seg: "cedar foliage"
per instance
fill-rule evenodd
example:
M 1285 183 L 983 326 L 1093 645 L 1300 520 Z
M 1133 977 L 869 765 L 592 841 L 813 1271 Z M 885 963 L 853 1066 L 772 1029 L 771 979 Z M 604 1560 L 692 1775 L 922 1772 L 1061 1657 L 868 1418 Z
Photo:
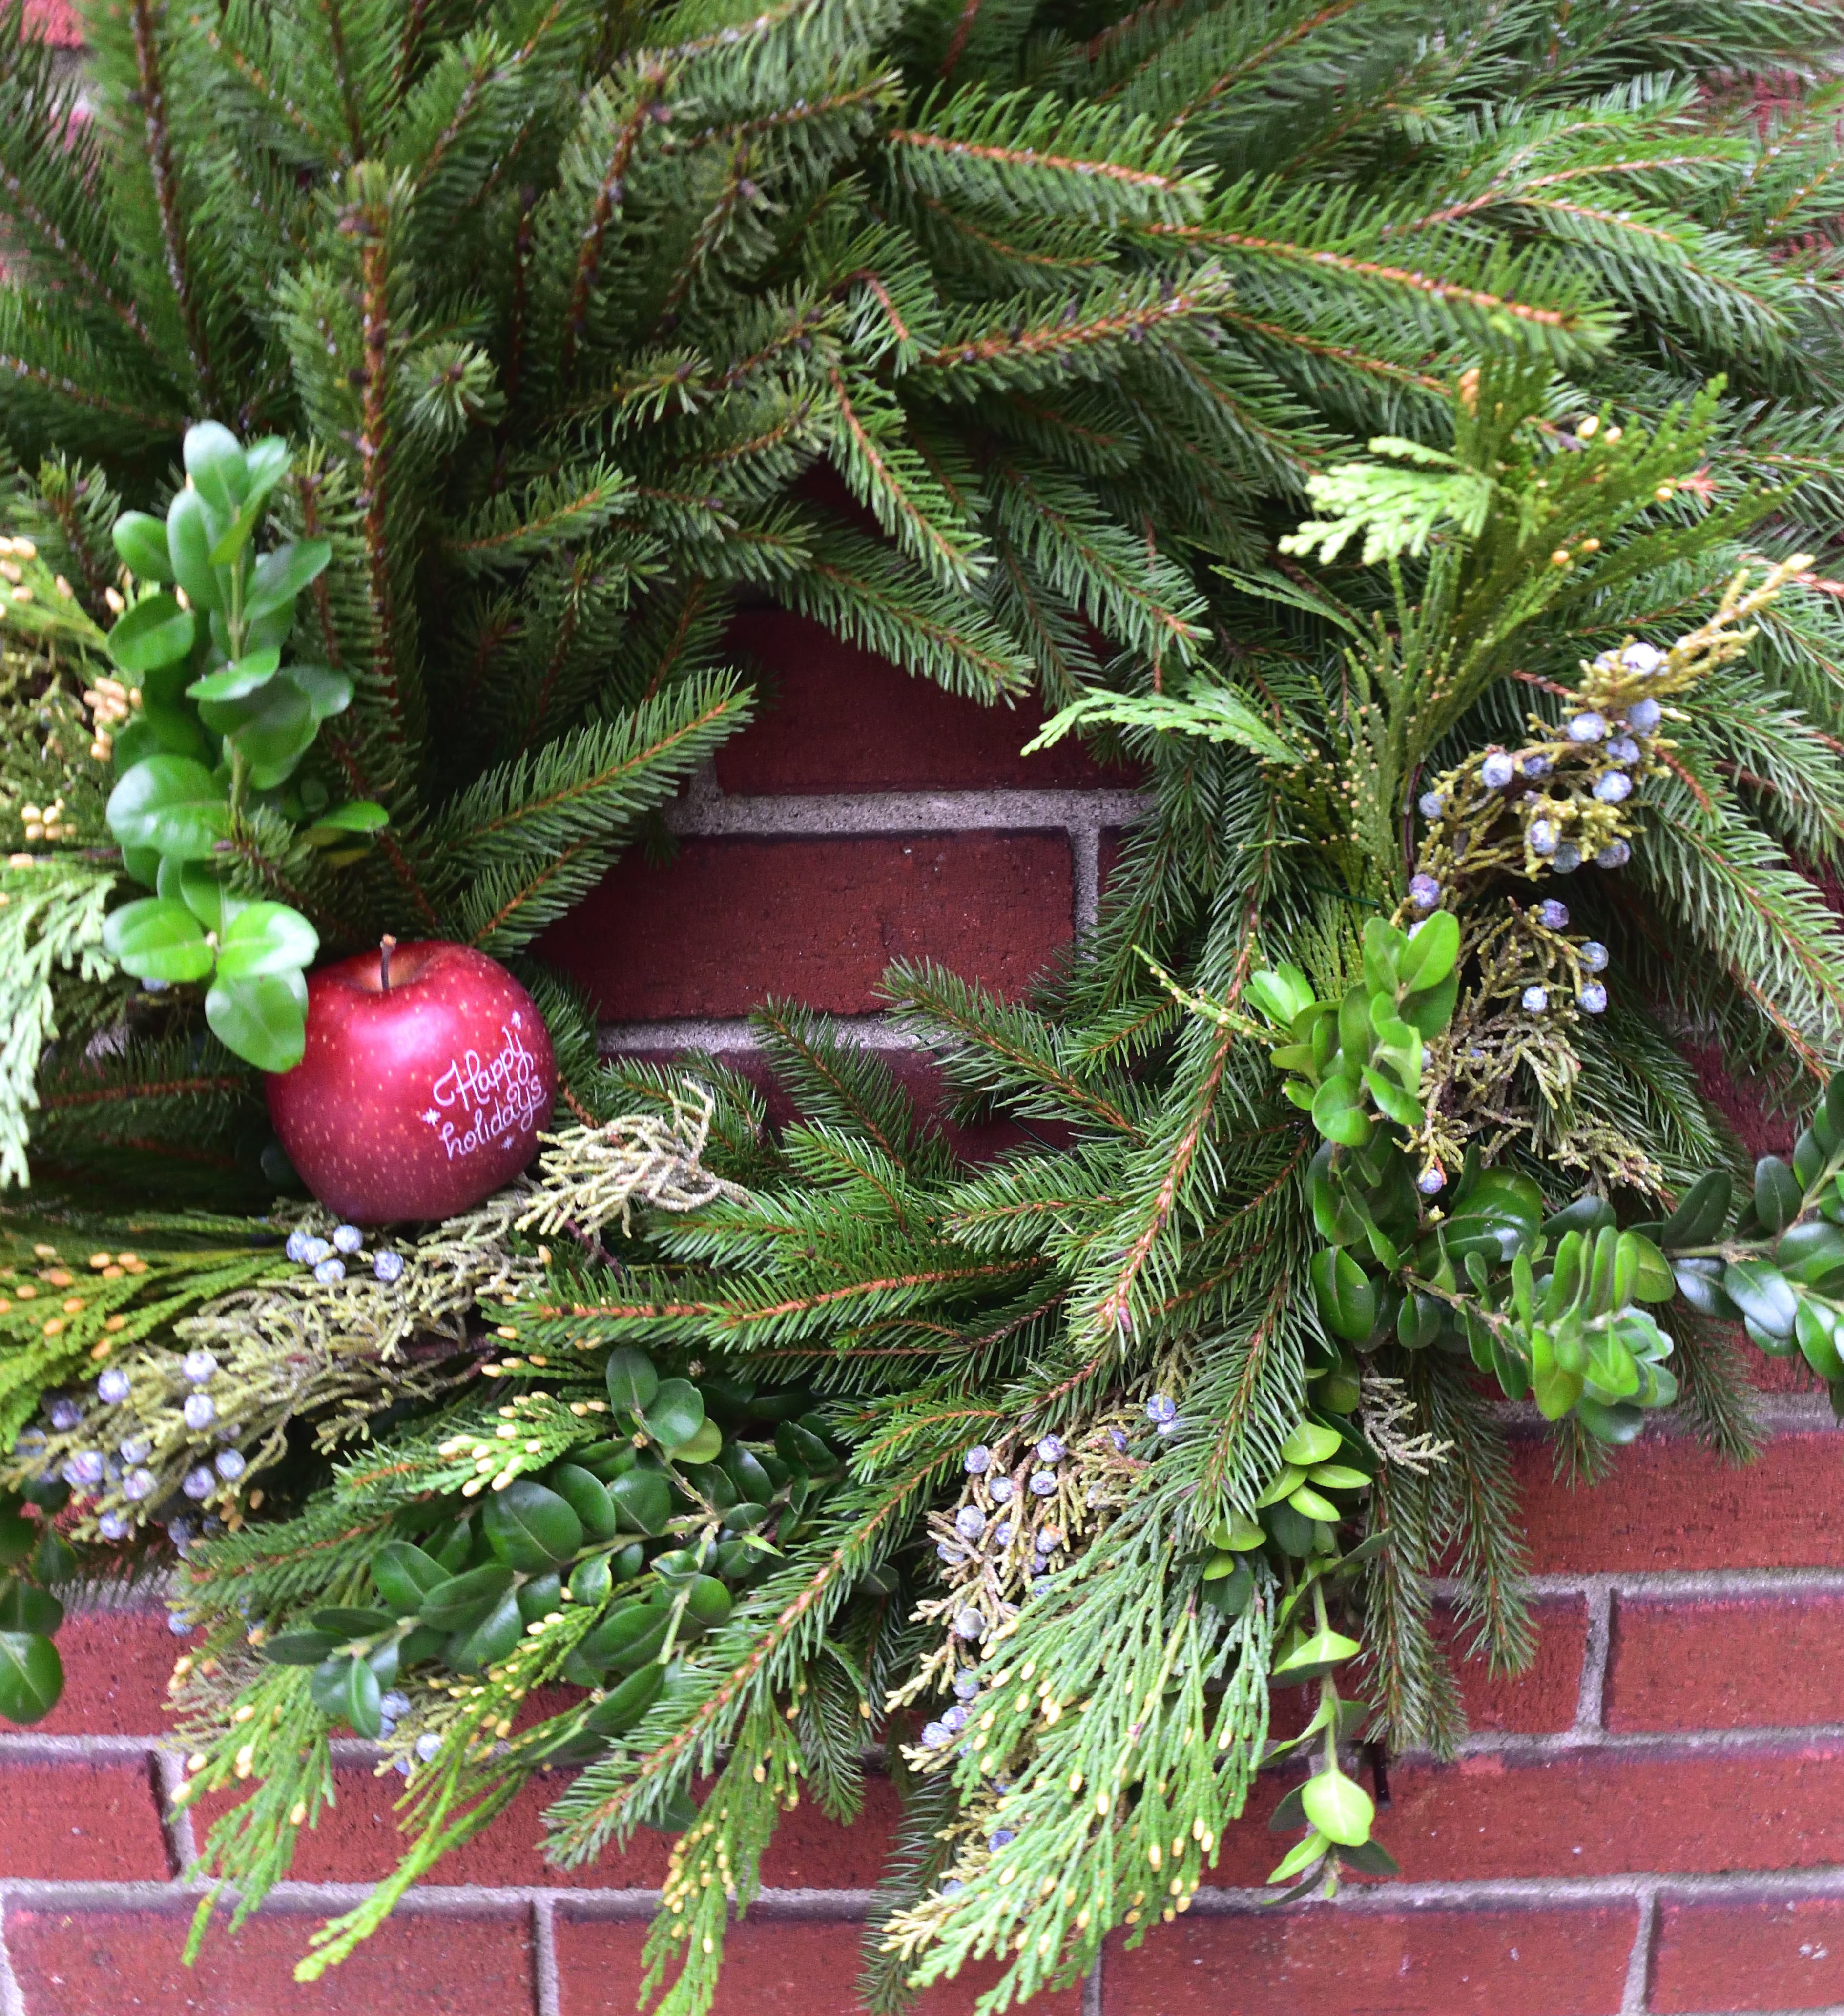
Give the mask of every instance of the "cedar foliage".
M 38 538 L 95 612 L 115 499 L 153 502 L 188 419 L 285 431 L 305 450 L 292 527 L 334 538 L 317 616 L 360 695 L 331 746 L 342 794 L 376 797 L 393 823 L 363 859 L 277 859 L 263 831 L 243 837 L 252 887 L 315 904 L 334 946 L 406 927 L 517 955 L 600 873 L 747 704 L 722 619 L 738 596 L 766 596 L 956 689 L 1002 700 L 1034 684 L 1104 745 L 1143 762 L 1150 805 L 1091 944 L 1023 1006 L 928 968 L 892 976 L 891 1001 L 938 1046 L 966 1111 L 1068 1129 L 1071 1146 L 961 1168 L 875 1061 L 790 1003 L 760 1024 L 803 1118 L 777 1140 L 747 1087 L 715 1070 L 709 1164 L 745 1192 L 672 1225 L 607 1234 L 618 1291 L 598 1262 L 554 1258 L 551 1283 L 485 1312 L 518 1334 L 500 1373 L 543 1414 L 533 1467 L 575 1431 L 548 1396 L 642 1343 L 696 1377 L 795 1383 L 850 1451 L 807 1523 L 553 1813 L 555 1848 L 585 1857 L 640 1823 L 681 1834 L 653 1957 L 672 2016 L 708 2001 L 728 1890 L 746 1900 L 780 1804 L 803 1779 L 830 1810 L 854 1802 L 866 1731 L 896 1741 L 891 1695 L 928 1679 L 949 1503 L 968 1445 L 1068 1442 L 1079 1552 L 1020 1607 L 1003 1656 L 1046 1711 L 992 1748 L 1005 1776 L 899 1753 L 914 1821 L 880 1903 L 866 1994 L 881 2008 L 975 1953 L 1004 1951 L 992 2008 L 1071 1976 L 1124 1921 L 1137 1937 L 1183 1899 L 1264 1755 L 1280 1584 L 1261 1580 L 1232 1620 L 1200 1601 L 1208 1534 L 1258 1506 L 1315 1380 L 1347 1370 L 1301 1283 L 1315 1242 L 1305 1176 L 1313 1137 L 1280 1095 L 1243 1003 L 1258 967 L 1286 959 L 1334 995 L 1360 968 L 1367 916 L 1395 911 L 1426 779 L 1551 721 L 1584 661 L 1695 629 L 1743 563 L 1825 551 L 1844 491 L 1829 10 L 1801 5 L 568 5 L 247 4 L 185 20 L 150 2 L 99 11 L 95 123 L 67 144 L 70 107 L 15 16 L 0 84 L 0 183 L 20 272 L 0 297 L 13 528 Z M 1734 1156 L 1680 1053 L 1687 1038 L 1792 1096 L 1844 1061 L 1844 943 L 1800 866 L 1831 866 L 1844 838 L 1837 571 L 1824 559 L 1761 617 L 1745 661 L 1711 671 L 1636 805 L 1633 868 L 1583 874 L 1573 908 L 1612 954 L 1613 1006 L 1571 1029 L 1572 1081 L 1545 1099 L 1535 1065 L 1507 1161 L 1564 1204 L 1587 1174 L 1630 1218 L 1668 1207 L 1700 1170 Z M 388 1432 L 400 1464 L 306 1474 L 280 1522 L 206 1544 L 188 1600 L 226 1664 L 187 1698 L 207 1785 L 237 1777 L 233 1705 L 259 1704 L 251 1805 L 207 1863 L 249 1903 L 286 1868 L 294 1814 L 329 1787 L 326 1713 L 240 1649 L 252 1601 L 269 1633 L 365 1593 L 356 1548 L 324 1548 L 355 1517 L 407 1532 L 457 1486 L 441 1438 L 491 1419 L 477 1388 Z M 1371 1363 L 1445 1449 L 1419 1467 L 1385 1463 L 1365 1518 L 1386 1543 L 1343 1601 L 1377 1657 L 1376 1727 L 1395 1742 L 1444 1751 L 1460 1734 L 1457 1695 L 1429 1632 L 1426 1574 L 1450 1546 L 1475 1640 L 1502 1664 L 1528 1656 L 1521 1545 L 1497 1423 L 1460 1363 L 1386 1345 Z M 34 1152 L 62 1175 L 121 1139 L 159 1151 L 236 1139 L 239 1075 L 193 1037 L 184 1003 L 8 955 L 7 985 L 130 1040 L 41 1069 Z M 71 878 L 59 945 L 79 945 L 99 832 L 68 670 L 13 653 L 9 803 L 61 789 L 75 845 L 12 873 Z M 404 1881 L 487 1821 L 543 1759 L 420 1697 L 394 1739 L 407 1763 L 419 1728 L 445 1735 L 438 1773 L 413 1781 Z M 1579 421 L 1678 456 L 1669 481 L 1614 470 L 1604 506 L 1568 527 L 1566 579 L 1529 538 Z M 547 990 L 573 1097 L 603 1118 L 666 1108 L 666 1075 L 597 1064 L 581 1004 Z M 1686 1406 L 1713 1439 L 1744 1448 L 1745 1408 L 1727 1352 L 1673 1312 Z M 880 535 L 829 514 L 801 477 L 823 460 Z M 387 1909 L 395 1886 L 329 1932 L 311 1967 L 337 1958 Z M 84 1088 L 113 1087 L 119 1136 L 71 1123 Z M 1282 548 L 1313 509 L 1360 539 Z M 1176 1395 L 1181 1425 L 1148 1438 L 1143 1406 Z M 1791 74 L 1805 89 L 1759 103 L 1746 80 Z M 1598 1462 L 1567 1422 L 1559 1460 Z

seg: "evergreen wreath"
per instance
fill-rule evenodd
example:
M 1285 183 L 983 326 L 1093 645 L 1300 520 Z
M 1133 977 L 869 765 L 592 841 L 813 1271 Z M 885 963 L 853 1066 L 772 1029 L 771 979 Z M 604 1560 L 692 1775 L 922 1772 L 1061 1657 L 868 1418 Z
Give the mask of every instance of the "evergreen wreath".
M 765 8 L 249 0 L 193 16 L 135 0 L 92 8 L 87 117 L 13 9 L 0 25 L 0 408 L 9 443 L 0 766 L 0 1168 L 28 1193 L 2 1226 L 0 1710 L 27 1721 L 56 1698 L 59 1588 L 182 1561 L 176 1705 L 191 1754 L 183 1797 L 247 1785 L 194 1873 L 254 1909 L 331 1795 L 333 1734 L 368 1736 L 406 1780 L 404 1863 L 302 1961 L 318 1975 L 541 1770 L 581 1766 L 548 1820 L 565 1861 L 654 1826 L 677 1837 L 646 1987 L 697 2016 L 779 1814 L 804 1793 L 848 1818 L 880 1740 L 908 1816 L 866 1958 L 870 2006 L 997 1953 L 996 2010 L 1185 1910 L 1262 1765 L 1301 1751 L 1313 1769 L 1280 1807 L 1279 1895 L 1390 1869 L 1345 1746 L 1359 1736 L 1449 1753 L 1463 1724 L 1431 1622 L 1430 1573 L 1451 1553 L 1470 1644 L 1514 1669 L 1532 1651 L 1499 1390 L 1554 1422 L 1559 1460 L 1587 1479 L 1660 1407 L 1741 1459 L 1752 1432 L 1725 1318 L 1844 1392 L 1844 945 L 1813 883 L 1844 838 L 1842 623 L 1817 529 L 1842 494 L 1829 10 L 1766 5 L 1476 6 L 1223 0 L 1153 9 L 801 0 Z M 801 1119 L 771 1136 L 755 1089 L 706 1060 L 673 1072 L 599 1060 L 587 1010 L 529 952 L 749 707 L 723 632 L 740 596 L 770 597 L 974 698 L 1046 693 L 1051 723 L 1147 766 L 1150 800 L 1095 936 L 1025 1005 L 924 968 L 892 973 L 889 1003 L 933 1045 L 963 1110 L 1057 1125 L 1068 1143 L 970 1169 L 876 1061 L 784 1003 L 758 1018 Z M 304 967 L 409 929 L 515 960 L 551 1030 L 565 1111 L 533 1170 L 463 1217 L 371 1237 L 292 1195 L 255 1088 L 301 1053 Z M 1704 1042 L 1810 1118 L 1792 1157 L 1746 1167 L 1680 1052 Z M 870 538 L 800 481 L 825 460 L 882 530 Z M 1738 81 L 1763 70 L 1803 76 L 1803 103 L 1761 112 Z M 1270 1689 L 1316 1690 L 1302 1734 L 1270 1736 Z

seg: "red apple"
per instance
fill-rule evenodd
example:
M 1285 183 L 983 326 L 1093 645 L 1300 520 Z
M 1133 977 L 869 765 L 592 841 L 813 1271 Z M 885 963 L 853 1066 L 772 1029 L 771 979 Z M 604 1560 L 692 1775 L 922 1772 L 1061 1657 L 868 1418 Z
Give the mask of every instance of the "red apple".
M 478 950 L 434 941 L 398 946 L 387 939 L 381 947 L 309 974 L 304 1057 L 297 1067 L 267 1078 L 268 1107 L 284 1149 L 315 1198 L 343 1219 L 362 1224 L 450 1217 L 469 1208 L 514 1178 L 530 1162 L 555 1099 L 556 1074 L 549 1035 L 529 995 L 503 968 Z

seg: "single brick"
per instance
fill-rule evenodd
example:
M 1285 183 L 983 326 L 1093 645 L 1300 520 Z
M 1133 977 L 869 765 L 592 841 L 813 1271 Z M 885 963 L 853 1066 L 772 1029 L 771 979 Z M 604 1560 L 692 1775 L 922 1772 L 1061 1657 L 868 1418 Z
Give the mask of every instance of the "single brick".
M 863 1963 L 863 1925 L 856 1921 L 754 1919 L 733 1926 L 726 1940 L 723 1970 L 711 2016 L 863 2016 L 856 1982 Z M 555 1925 L 561 2016 L 607 2016 L 632 2007 L 643 1972 L 640 1956 L 646 1929 L 644 1923 L 582 1917 L 567 1903 L 560 1906 Z M 913 2016 L 971 2016 L 978 1998 L 999 1978 L 997 1964 L 970 1964 L 956 1980 L 931 1985 L 913 2005 Z M 1028 2005 L 1032 2016 L 1080 2016 L 1080 1989 L 1042 1993 Z
M 488 1828 L 444 1856 L 427 1881 L 434 1886 L 517 1886 L 582 1890 L 658 1888 L 666 1873 L 671 1839 L 654 1830 L 641 1829 L 623 1851 L 609 1848 L 593 1863 L 565 1868 L 546 1859 L 544 1812 L 566 1791 L 573 1774 L 560 1771 L 531 1779 Z M 859 1821 L 841 1827 L 806 1800 L 782 1819 L 764 1859 L 762 1881 L 771 1887 L 870 1888 L 880 1880 L 899 1811 L 896 1795 L 887 1778 L 869 1776 Z M 372 1882 L 390 1874 L 411 1844 L 399 1827 L 395 1808 L 406 1787 L 394 1770 L 380 1777 L 363 1768 L 340 1768 L 335 1773 L 337 1804 L 322 1809 L 314 1825 L 299 1831 L 290 1879 L 305 1882 Z M 199 1834 L 241 1799 L 221 1793 L 200 1798 L 193 1809 Z
M 27 2016 L 329 2016 L 334 2009 L 366 2011 L 369 2016 L 531 2016 L 535 1991 L 529 1917 L 519 1910 L 466 1915 L 400 1913 L 391 1918 L 319 1984 L 297 1984 L 292 1974 L 319 1918 L 273 1909 L 254 1916 L 233 1939 L 220 1924 L 209 1934 L 197 1964 L 188 1968 L 181 1960 L 191 1914 L 190 1899 L 179 1899 L 173 1910 L 69 1910 L 9 1903 L 5 1912 L 5 1934 Z
M 1834 2008 L 1844 2001 L 1844 1900 L 1838 1898 L 1694 1899 L 1666 1896 L 1662 1902 L 1647 2007 L 1661 2016 L 1680 2016 L 1680 2013 Z
M 1500 1877 L 1592 1876 L 1635 1871 L 1691 1873 L 1806 1868 L 1844 1860 L 1844 1742 L 1819 1742 L 1723 1753 L 1572 1751 L 1538 1759 L 1475 1754 L 1450 1767 L 1403 1762 L 1390 1772 L 1392 1802 L 1377 1831 L 1410 1880 L 1490 1880 Z
M 160 1827 L 150 1766 L 142 1760 L 105 1763 L 29 1762 L 0 1759 L 0 1809 L 5 1823 L 0 1829 L 0 1877 L 61 1880 L 165 1880 L 171 1873 L 164 1837 Z
M 1668 1748 L 1635 1754 L 1587 1748 L 1536 1757 L 1475 1753 L 1446 1766 L 1404 1758 L 1388 1766 L 1389 1805 L 1378 1814 L 1376 1833 L 1410 1881 L 1583 1877 L 1633 1873 L 1694 1874 L 1810 1868 L 1844 1861 L 1844 1741 L 1788 1741 L 1785 1744 L 1749 1745 L 1730 1755 Z M 1259 1885 L 1300 1833 L 1270 1834 L 1267 1818 L 1302 1773 L 1293 1767 L 1260 1775 L 1241 1820 L 1226 1831 L 1210 1884 L 1229 1888 Z
M 167 1684 L 181 1647 L 167 1628 L 166 1611 L 93 1611 L 72 1612 L 57 1636 L 66 1679 L 65 1691 L 52 1713 L 32 1727 L 36 1733 L 170 1737 L 174 1723 L 167 1708 Z
M 1844 1438 L 1831 1431 L 1785 1435 L 1770 1440 L 1757 1462 L 1738 1468 L 1681 1436 L 1648 1437 L 1616 1453 L 1611 1474 L 1599 1485 L 1572 1489 L 1554 1478 L 1550 1445 L 1540 1438 L 1518 1438 L 1513 1453 L 1522 1491 L 1521 1525 L 1529 1541 L 1534 1571 L 1557 1573 L 1738 1568 L 1788 1568 L 1844 1565 Z
M 1537 1635 L 1536 1658 L 1529 1670 L 1517 1676 L 1493 1675 L 1486 1658 L 1458 1658 L 1464 1639 L 1450 1610 L 1437 1613 L 1436 1637 L 1452 1656 L 1469 1728 L 1475 1731 L 1536 1734 L 1560 1733 L 1572 1726 L 1579 1700 L 1587 1629 L 1586 1604 L 1579 1596 L 1540 1599 L 1531 1606 Z M 1276 1690 L 1272 1698 L 1273 1733 L 1281 1737 L 1297 1733 L 1318 1706 L 1316 1683 Z M 1352 1669 L 1352 1691 L 1368 1698 L 1367 1665 Z
M 1606 1726 L 1615 1731 L 1664 1731 L 1831 1723 L 1844 1721 L 1844 1596 L 1790 1593 L 1702 1601 L 1650 1595 L 1616 1597 L 1606 1694 Z
M 539 941 L 539 952 L 588 990 L 603 1018 L 615 1021 L 743 1015 L 769 995 L 792 995 L 825 1012 L 863 1013 L 878 1007 L 877 986 L 886 967 L 897 958 L 931 958 L 1010 997 L 1019 994 L 1071 937 L 1071 862 L 1067 837 L 1059 833 L 981 832 L 801 839 L 688 839 L 672 864 L 654 868 L 633 854 Z
M 730 645 L 743 664 L 753 659 L 765 674 L 756 721 L 719 751 L 715 763 L 720 786 L 730 794 L 833 794 L 868 790 L 1132 787 L 1140 780 L 1131 772 L 1104 770 L 1089 758 L 1076 736 L 1028 758 L 1019 753 L 1043 725 L 1043 711 L 1035 697 L 1011 707 L 985 705 L 949 692 L 838 639 L 816 622 L 790 612 L 765 607 L 740 612 L 730 631 Z
M 643 1830 L 624 1854 L 607 1851 L 598 1863 L 577 1869 L 561 1869 L 545 1859 L 543 1811 L 565 1791 L 571 1773 L 542 1774 L 528 1782 L 488 1828 L 444 1856 L 427 1881 L 434 1886 L 528 1886 L 564 1888 L 654 1888 L 664 1878 L 670 1845 L 665 1836 Z M 289 1878 L 304 1882 L 373 1882 L 391 1873 L 409 1848 L 412 1838 L 400 1831 L 395 1808 L 406 1787 L 394 1770 L 379 1777 L 366 1769 L 341 1767 L 335 1771 L 336 1803 L 322 1808 L 312 1825 L 298 1831 Z M 200 1798 L 193 1808 L 195 1830 L 201 1838 L 208 1826 L 242 1800 L 221 1791 Z
M 1623 1903 L 1588 1906 L 1470 1908 L 1446 1905 L 1392 1911 L 1323 1905 L 1277 1913 L 1190 1914 L 1155 1930 L 1137 1952 L 1111 1948 L 1105 1963 L 1104 2016 L 1610 2016 L 1619 2009 L 1637 1919 L 1636 1906 Z

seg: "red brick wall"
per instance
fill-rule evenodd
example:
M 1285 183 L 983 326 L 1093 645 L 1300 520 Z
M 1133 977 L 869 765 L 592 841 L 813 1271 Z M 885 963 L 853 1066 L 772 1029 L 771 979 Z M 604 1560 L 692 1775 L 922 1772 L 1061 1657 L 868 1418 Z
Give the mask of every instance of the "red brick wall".
M 1758 1465 L 1731 1471 L 1666 1431 L 1624 1453 L 1610 1483 L 1578 1494 L 1554 1485 L 1540 1444 L 1522 1455 L 1542 1633 L 1536 1670 L 1516 1685 L 1467 1676 L 1476 1733 L 1453 1766 L 1399 1759 L 1380 1832 L 1406 1873 L 1330 1905 L 1270 1912 L 1252 1890 L 1277 1856 L 1263 1820 L 1286 1781 L 1265 1787 L 1189 1915 L 1041 2008 L 1057 2016 L 1566 2016 L 1833 2008 L 1844 2003 L 1844 1523 L 1838 1439 L 1821 1399 L 1788 1391 L 1765 1399 L 1774 1439 Z M 873 1019 L 875 978 L 891 956 L 927 954 L 1014 989 L 1092 915 L 1109 833 L 1132 813 L 1131 780 L 1100 775 L 1074 751 L 1018 758 L 1034 718 L 955 703 L 783 616 L 754 614 L 742 634 L 773 673 L 779 700 L 679 808 L 682 851 L 669 868 L 625 865 L 547 949 L 598 992 L 613 1046 L 663 1051 L 690 1041 L 748 1061 L 744 1013 L 765 992 L 795 994 L 848 1017 L 866 1042 L 891 1042 Z M 174 1878 L 190 1847 L 189 1821 L 164 1813 L 163 1682 L 176 1646 L 158 1616 L 80 1618 L 67 1631 L 71 1694 L 39 1730 L 0 1736 L 0 2016 L 115 2016 L 130 2010 L 247 2016 L 359 2007 L 373 2016 L 597 2016 L 633 2007 L 640 1939 L 664 1858 L 657 1843 L 584 1873 L 549 1872 L 536 1851 L 538 1795 L 442 1869 L 369 1946 L 318 1989 L 290 1980 L 315 1914 L 342 1907 L 393 1859 L 395 1780 L 371 1776 L 365 1745 L 342 1745 L 340 1803 L 304 1845 L 296 1877 L 237 1941 L 217 1937 L 195 1971 L 178 1964 L 189 1899 Z M 875 1786 L 867 1821 L 846 1835 L 801 1808 L 773 1852 L 768 1894 L 735 1940 L 719 2016 L 842 2016 L 853 2007 L 858 1928 L 891 1814 L 888 1789 Z M 927 2016 L 960 2016 L 980 1985 L 963 1979 L 925 1998 Z

